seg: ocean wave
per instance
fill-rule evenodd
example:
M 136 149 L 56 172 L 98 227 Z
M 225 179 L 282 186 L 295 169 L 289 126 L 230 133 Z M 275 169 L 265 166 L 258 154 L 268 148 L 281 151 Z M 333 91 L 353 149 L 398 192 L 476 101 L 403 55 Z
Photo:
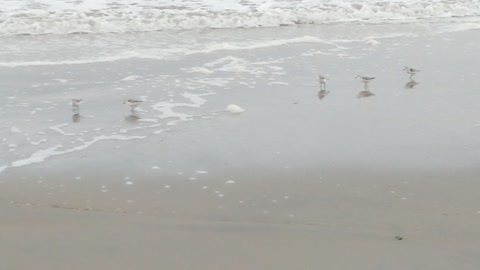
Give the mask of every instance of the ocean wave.
M 286 39 L 276 39 L 264 41 L 248 42 L 224 42 L 208 43 L 192 49 L 188 46 L 179 46 L 174 49 L 165 48 L 153 51 L 151 50 L 146 50 L 126 51 L 109 55 L 100 56 L 96 55 L 84 58 L 75 57 L 70 59 L 54 60 L 19 61 L 0 61 L 0 67 L 14 67 L 37 66 L 68 65 L 77 65 L 106 62 L 111 62 L 132 59 L 151 59 L 162 60 L 199 54 L 208 54 L 221 51 L 239 51 L 260 49 L 300 43 L 319 43 L 337 46 L 332 41 L 325 41 L 317 37 L 311 36 L 298 37 Z M 345 43 L 348 41 L 340 40 L 339 43 Z
M 126 4 L 120 4 L 114 0 L 38 0 L 34 2 L 19 0 L 10 0 L 0 6 L 0 36 L 28 34 L 110 33 L 137 32 L 189 29 L 235 28 L 271 27 L 301 24 L 319 24 L 337 22 L 349 22 L 366 21 L 370 22 L 407 21 L 422 18 L 436 18 L 474 16 L 480 15 L 480 3 L 476 0 L 445 1 L 433 0 L 404 0 L 391 2 L 338 0 L 322 0 L 318 1 L 306 0 L 289 1 L 283 0 L 244 0 L 240 1 L 200 0 L 179 1 L 175 0 L 133 0 Z

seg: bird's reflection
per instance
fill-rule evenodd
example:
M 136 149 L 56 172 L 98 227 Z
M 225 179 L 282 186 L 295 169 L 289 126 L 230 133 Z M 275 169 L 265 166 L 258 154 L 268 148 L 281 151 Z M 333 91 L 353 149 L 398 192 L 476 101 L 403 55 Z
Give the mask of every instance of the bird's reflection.
M 72 121 L 73 123 L 77 123 L 80 122 L 80 121 L 82 117 L 79 113 L 80 112 L 77 112 L 73 114 L 72 117 Z
M 376 95 L 368 89 L 368 82 L 365 82 L 364 85 L 364 90 L 362 90 L 357 94 L 357 98 L 364 98 L 374 96 Z
M 321 100 L 327 96 L 330 92 L 331 91 L 321 90 L 317 93 L 318 98 Z
M 375 94 L 368 90 L 363 90 L 361 91 L 357 94 L 357 98 L 365 98 L 370 97 L 375 95 Z
M 411 78 L 410 79 L 404 86 L 405 89 L 411 89 L 416 88 L 414 87 L 420 83 L 417 82 Z
M 125 117 L 125 121 L 129 123 L 135 123 L 141 118 L 132 111 L 132 113 L 128 116 Z

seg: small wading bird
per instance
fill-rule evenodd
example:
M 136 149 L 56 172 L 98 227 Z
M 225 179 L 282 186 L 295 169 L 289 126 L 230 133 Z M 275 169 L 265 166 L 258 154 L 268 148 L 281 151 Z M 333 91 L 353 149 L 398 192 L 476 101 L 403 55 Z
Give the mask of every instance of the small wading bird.
M 416 75 L 417 72 L 420 72 L 420 70 L 418 70 L 408 67 L 406 67 L 402 70 L 404 71 L 411 76 L 409 77 L 411 78 L 415 75 Z
M 374 77 L 370 77 L 358 75 L 354 78 L 359 80 L 366 85 L 370 82 L 376 78 Z
M 365 89 L 369 88 L 368 87 L 368 83 L 375 79 L 375 77 L 370 77 L 358 75 L 354 78 L 360 80 L 360 81 L 365 84 L 364 85 Z
M 326 90 L 326 79 L 323 75 L 319 75 L 319 79 L 320 87 L 321 90 Z
M 143 102 L 143 101 L 131 99 L 127 99 L 129 100 L 126 100 L 122 103 L 129 105 L 131 107 L 131 111 L 135 110 L 136 107 L 142 102 Z
M 79 110 L 80 105 L 82 101 L 82 99 L 72 99 L 72 104 L 73 110 L 74 112 L 78 112 Z

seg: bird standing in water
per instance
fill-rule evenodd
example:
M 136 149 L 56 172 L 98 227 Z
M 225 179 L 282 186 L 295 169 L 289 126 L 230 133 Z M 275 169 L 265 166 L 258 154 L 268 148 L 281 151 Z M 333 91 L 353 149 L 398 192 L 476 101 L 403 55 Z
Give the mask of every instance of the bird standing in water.
M 80 105 L 82 101 L 82 99 L 72 99 L 72 102 L 73 112 L 77 112 L 78 114 L 80 106 Z
M 360 80 L 362 83 L 367 84 L 375 79 L 375 77 L 370 77 L 358 75 L 354 78 Z
M 319 75 L 319 81 L 321 90 L 326 90 L 326 79 L 323 75 Z
M 129 105 L 131 107 L 131 111 L 134 111 L 137 106 L 142 102 L 144 102 L 140 100 L 128 99 L 129 100 L 125 100 L 124 103 L 125 104 Z
M 411 78 L 415 75 L 416 75 L 417 72 L 420 72 L 420 70 L 417 70 L 413 68 L 407 67 L 406 67 L 402 70 L 404 71 L 411 76 L 409 77 Z

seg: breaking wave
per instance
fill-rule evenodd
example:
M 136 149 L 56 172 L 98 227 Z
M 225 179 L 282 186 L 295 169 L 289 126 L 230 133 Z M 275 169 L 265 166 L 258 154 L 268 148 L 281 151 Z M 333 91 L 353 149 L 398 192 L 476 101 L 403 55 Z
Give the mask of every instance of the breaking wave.
M 480 15 L 480 5 L 478 0 L 443 1 L 435 0 L 366 1 L 338 0 L 194 0 L 137 0 L 123 1 L 105 0 L 39 0 L 35 1 L 7 0 L 0 7 L 0 36 L 28 34 L 110 33 L 136 32 L 187 29 L 238 28 L 272 27 L 301 24 L 319 24 L 337 22 L 352 22 L 365 21 L 378 23 L 396 21 L 404 22 L 419 19 L 476 16 Z

